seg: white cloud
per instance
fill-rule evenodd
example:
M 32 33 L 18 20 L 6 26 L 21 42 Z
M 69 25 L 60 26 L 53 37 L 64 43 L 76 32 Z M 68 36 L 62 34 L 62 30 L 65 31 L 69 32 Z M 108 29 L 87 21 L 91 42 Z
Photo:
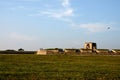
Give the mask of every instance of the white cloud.
M 45 16 L 54 18 L 62 20 L 65 20 L 70 17 L 74 16 L 74 10 L 70 5 L 70 1 L 68 0 L 62 0 L 61 4 L 61 8 L 59 9 L 49 9 L 42 11 L 40 11 L 39 13 L 32 15 L 29 16 Z
M 67 9 L 63 14 L 63 16 L 72 16 L 73 14 L 73 9 L 71 8 Z
M 74 15 L 73 11 L 74 13 L 74 9 L 70 7 L 70 3 L 69 0 L 63 0 L 62 5 L 64 7 L 58 10 L 54 10 L 48 11 L 50 10 L 46 11 L 43 11 L 42 14 L 44 15 L 48 15 L 49 17 L 60 18 L 60 19 L 63 18 L 70 17 Z
M 42 11 L 41 14 L 43 15 L 47 15 L 48 17 L 59 18 L 68 17 L 73 16 L 73 9 L 71 8 L 64 10 L 54 10 Z
M 82 28 L 86 29 L 87 31 L 95 33 L 96 32 L 102 32 L 106 30 L 107 30 L 108 26 L 108 24 L 98 23 L 90 23 L 86 24 L 80 24 L 79 27 Z
M 69 0 L 63 0 L 62 4 L 64 8 L 65 7 L 69 7 L 70 5 L 70 4 Z

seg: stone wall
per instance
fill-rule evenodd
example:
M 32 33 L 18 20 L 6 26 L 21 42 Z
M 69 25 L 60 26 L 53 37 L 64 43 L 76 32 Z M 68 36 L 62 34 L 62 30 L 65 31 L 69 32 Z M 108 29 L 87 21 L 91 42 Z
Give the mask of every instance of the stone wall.
M 39 55 L 47 55 L 47 50 L 38 50 L 36 54 Z
M 87 49 L 81 48 L 80 51 L 82 53 L 92 53 L 92 49 Z
M 120 49 L 112 49 L 111 53 L 112 51 L 112 53 L 117 55 L 120 54 Z
M 73 52 L 74 53 L 79 52 L 79 49 L 65 49 L 64 51 L 65 53 L 69 53 Z
M 96 53 L 99 54 L 109 54 L 109 49 L 96 49 Z

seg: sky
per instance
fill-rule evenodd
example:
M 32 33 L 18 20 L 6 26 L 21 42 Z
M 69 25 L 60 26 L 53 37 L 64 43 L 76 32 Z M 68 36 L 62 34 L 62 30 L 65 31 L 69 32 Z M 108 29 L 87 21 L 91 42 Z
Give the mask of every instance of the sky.
M 37 50 L 41 48 L 83 48 L 85 42 L 93 42 L 97 43 L 97 48 L 104 49 L 102 48 L 109 49 L 120 49 L 120 4 L 120 0 L 0 0 L 0 50 L 14 49 L 16 50 L 20 48 L 22 48 L 26 50 Z

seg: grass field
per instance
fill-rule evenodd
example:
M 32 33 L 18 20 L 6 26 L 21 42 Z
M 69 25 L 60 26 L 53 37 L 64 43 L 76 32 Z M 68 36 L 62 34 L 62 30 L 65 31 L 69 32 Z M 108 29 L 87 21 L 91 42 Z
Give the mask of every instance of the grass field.
M 30 54 L 26 55 L 16 54 L 7 55 L 1 54 L 0 57 L 0 80 L 120 80 L 120 56 L 87 56 L 63 55 L 53 55 L 41 56 Z

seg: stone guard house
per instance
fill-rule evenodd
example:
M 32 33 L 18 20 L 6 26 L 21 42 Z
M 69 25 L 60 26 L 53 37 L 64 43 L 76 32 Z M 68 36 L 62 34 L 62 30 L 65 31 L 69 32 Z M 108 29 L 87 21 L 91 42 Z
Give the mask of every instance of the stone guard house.
M 84 49 L 88 49 L 89 50 L 90 49 L 94 52 L 97 48 L 97 44 L 93 42 L 85 42 L 84 47 Z
M 80 51 L 82 53 L 90 53 L 95 52 L 95 51 L 97 48 L 97 44 L 93 42 L 85 42 L 84 44 L 84 48 L 81 48 Z

